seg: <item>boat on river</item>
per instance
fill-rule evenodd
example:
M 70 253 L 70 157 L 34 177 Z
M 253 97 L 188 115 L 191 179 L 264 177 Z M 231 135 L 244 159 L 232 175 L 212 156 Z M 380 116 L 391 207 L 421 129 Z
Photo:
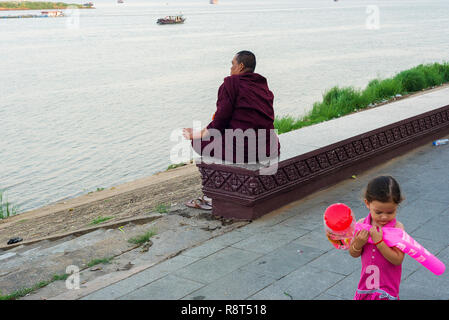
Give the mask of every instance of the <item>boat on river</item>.
M 161 18 L 157 20 L 157 24 L 182 24 L 187 19 L 182 16 L 183 15 L 178 15 L 176 16 L 166 16 L 165 18 Z

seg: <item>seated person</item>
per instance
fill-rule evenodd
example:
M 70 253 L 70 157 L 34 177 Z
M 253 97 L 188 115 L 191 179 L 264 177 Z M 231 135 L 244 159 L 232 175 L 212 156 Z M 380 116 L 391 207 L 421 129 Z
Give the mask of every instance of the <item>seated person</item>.
M 253 53 L 246 51 L 240 51 L 232 58 L 231 75 L 225 78 L 218 91 L 217 108 L 209 125 L 201 130 L 195 131 L 191 128 L 183 128 L 183 135 L 186 139 L 191 140 L 193 149 L 203 157 L 212 157 L 231 163 L 255 163 L 269 159 L 277 159 L 280 152 L 280 143 L 274 129 L 273 93 L 269 90 L 266 78 L 254 72 L 256 64 L 256 59 Z

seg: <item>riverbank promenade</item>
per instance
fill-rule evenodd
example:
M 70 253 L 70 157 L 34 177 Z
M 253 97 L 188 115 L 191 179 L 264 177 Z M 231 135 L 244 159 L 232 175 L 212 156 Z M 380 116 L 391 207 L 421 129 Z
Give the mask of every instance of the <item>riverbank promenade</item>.
M 84 300 L 99 299 L 137 300 L 156 299 L 183 300 L 225 300 L 229 299 L 268 300 L 352 300 L 360 277 L 361 261 L 350 256 L 348 252 L 334 249 L 325 237 L 323 225 L 323 211 L 332 203 L 341 202 L 350 206 L 358 220 L 369 213 L 362 201 L 363 189 L 372 178 L 381 175 L 391 175 L 397 179 L 405 196 L 398 210 L 397 219 L 404 224 L 405 231 L 448 266 L 449 262 L 449 181 L 448 177 L 449 145 L 434 146 L 429 143 L 355 176 L 347 179 L 325 190 L 317 192 L 268 214 L 244 226 L 184 251 L 170 259 L 80 298 Z M 418 299 L 431 300 L 449 299 L 449 272 L 436 276 L 406 254 L 402 267 L 402 278 L 399 296 L 401 300 Z M 69 298 L 57 295 L 54 299 Z

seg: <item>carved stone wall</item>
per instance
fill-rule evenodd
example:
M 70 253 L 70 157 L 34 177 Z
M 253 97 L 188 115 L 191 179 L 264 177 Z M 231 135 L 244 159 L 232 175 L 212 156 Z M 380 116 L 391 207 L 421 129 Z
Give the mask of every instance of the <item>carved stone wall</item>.
M 449 105 L 442 108 L 371 131 L 293 158 L 281 161 L 277 171 L 274 175 L 259 175 L 258 170 L 250 170 L 230 165 L 225 165 L 198 163 L 197 165 L 202 176 L 203 192 L 212 198 L 227 199 L 247 205 L 252 205 L 258 201 L 300 186 L 311 180 L 330 174 L 343 167 L 350 166 L 371 157 L 411 142 L 422 137 L 449 127 Z

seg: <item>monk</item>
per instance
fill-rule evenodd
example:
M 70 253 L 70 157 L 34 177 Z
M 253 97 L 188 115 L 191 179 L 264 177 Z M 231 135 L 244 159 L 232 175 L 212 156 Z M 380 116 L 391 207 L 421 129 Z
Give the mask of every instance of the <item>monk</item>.
M 278 157 L 280 152 L 279 140 L 274 130 L 273 93 L 269 90 L 266 78 L 254 72 L 256 65 L 256 59 L 254 54 L 248 51 L 240 51 L 233 57 L 230 75 L 224 79 L 223 84 L 219 87 L 216 111 L 212 117 L 212 121 L 203 129 L 195 131 L 191 128 L 183 128 L 183 135 L 187 140 L 192 140 L 192 145 L 195 151 L 202 156 L 209 156 L 234 163 L 252 163 L 267 159 L 274 159 Z M 210 143 L 214 143 L 213 148 Z

